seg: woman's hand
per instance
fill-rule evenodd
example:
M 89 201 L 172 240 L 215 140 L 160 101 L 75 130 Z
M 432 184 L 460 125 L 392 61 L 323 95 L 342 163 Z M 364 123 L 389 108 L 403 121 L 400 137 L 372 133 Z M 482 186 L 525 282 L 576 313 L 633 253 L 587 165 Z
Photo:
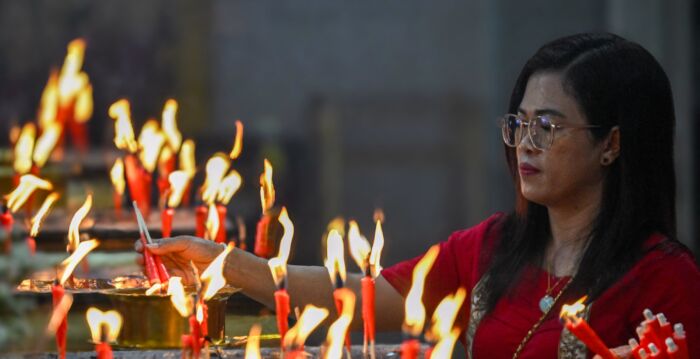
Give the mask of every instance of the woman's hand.
M 155 255 L 159 255 L 171 275 L 183 278 L 184 284 L 193 284 L 195 280 L 193 271 L 190 264 L 191 261 L 196 267 L 200 274 L 203 272 L 210 263 L 225 247 L 210 240 L 206 240 L 192 236 L 179 236 L 172 238 L 154 239 L 152 244 L 147 245 L 148 250 Z M 140 241 L 135 241 L 135 250 L 138 252 L 143 252 L 143 247 Z M 143 266 L 143 258 L 141 255 L 137 260 Z
M 621 347 L 613 348 L 611 350 L 612 352 L 622 359 L 628 359 L 632 358 L 631 348 L 628 346 L 619 346 Z M 601 355 L 596 355 L 592 358 L 595 359 L 602 359 Z

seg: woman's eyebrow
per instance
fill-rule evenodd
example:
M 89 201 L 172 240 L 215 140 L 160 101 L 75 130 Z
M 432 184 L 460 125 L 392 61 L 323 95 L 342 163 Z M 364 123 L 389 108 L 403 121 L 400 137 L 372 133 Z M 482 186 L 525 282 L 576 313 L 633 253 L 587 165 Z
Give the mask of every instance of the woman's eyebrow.
M 549 108 L 545 108 L 541 109 L 538 109 L 534 111 L 535 116 L 540 116 L 547 115 L 556 116 L 562 118 L 567 118 L 564 114 L 557 110 Z M 527 112 L 521 108 L 518 108 L 518 112 L 523 114 L 527 114 Z

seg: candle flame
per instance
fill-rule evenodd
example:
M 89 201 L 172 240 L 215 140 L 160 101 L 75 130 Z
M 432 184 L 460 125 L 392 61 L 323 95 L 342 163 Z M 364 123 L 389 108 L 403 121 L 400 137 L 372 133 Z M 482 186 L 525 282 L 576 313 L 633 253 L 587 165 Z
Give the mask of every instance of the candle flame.
M 264 171 L 260 178 L 260 182 L 261 186 L 260 191 L 261 201 L 263 213 L 267 211 L 273 207 L 275 200 L 275 191 L 273 181 L 273 168 L 270 162 L 266 158 L 264 161 Z
M 348 239 L 349 249 L 351 256 L 363 273 L 366 273 L 371 247 L 369 243 L 365 237 L 361 235 L 358 224 L 355 220 L 351 220 L 349 223 Z
M 207 232 L 206 234 L 209 240 L 214 240 L 217 238 L 218 231 L 221 224 L 219 219 L 218 212 L 216 207 L 213 203 L 208 206 L 208 213 L 205 225 Z
M 341 288 L 339 293 L 340 293 L 339 297 L 342 304 L 342 312 L 336 320 L 330 326 L 328 331 L 326 340 L 327 346 L 324 354 L 324 358 L 341 358 L 343 351 L 343 345 L 345 341 L 346 335 L 352 321 L 355 307 L 356 298 L 354 293 L 350 290 L 346 288 Z
M 227 255 L 233 250 L 234 246 L 233 242 L 230 242 L 226 247 L 210 264 L 202 273 L 200 277 L 203 283 L 206 283 L 204 293 L 202 297 L 204 301 L 211 299 L 220 289 L 226 285 L 226 281 L 223 275 L 223 268 Z
M 212 204 L 216 199 L 222 179 L 228 170 L 230 165 L 229 158 L 223 153 L 220 152 L 215 154 L 207 161 L 206 168 L 206 175 L 202 196 L 203 201 L 208 204 Z
M 36 137 L 36 128 L 34 123 L 29 122 L 24 125 L 14 149 L 14 169 L 17 174 L 22 175 L 26 174 L 32 169 L 32 155 L 34 148 Z
M 196 308 L 196 319 L 200 324 L 204 322 L 204 312 L 203 307 L 202 305 L 198 305 Z
M 422 299 L 426 277 L 436 259 L 439 252 L 439 246 L 434 244 L 420 260 L 414 268 L 412 276 L 412 284 L 405 301 L 405 308 L 404 331 L 413 336 L 419 336 L 422 331 L 426 314 Z
M 111 310 L 104 312 L 94 307 L 90 307 L 86 313 L 86 317 L 90 330 L 93 342 L 98 343 L 102 342 L 103 335 L 102 330 L 106 329 L 106 336 L 107 342 L 115 342 L 121 329 L 123 321 L 122 316 L 115 310 Z
M 131 119 L 130 105 L 127 99 L 121 99 L 111 105 L 109 109 L 109 116 L 115 120 L 115 132 L 114 143 L 118 149 L 125 150 L 131 153 L 135 153 L 138 149 L 138 145 L 135 139 L 135 137 Z
M 39 126 L 42 130 L 46 129 L 48 125 L 57 124 L 56 120 L 58 109 L 58 71 L 52 70 L 46 85 L 42 93 L 38 115 Z
M 242 151 L 242 146 L 243 130 L 244 128 L 242 123 L 240 120 L 236 120 L 235 123 L 236 129 L 236 133 L 233 147 L 229 155 L 230 159 L 234 160 L 238 158 Z
M 331 230 L 327 238 L 327 246 L 326 244 L 327 254 L 324 263 L 329 273 L 331 281 L 335 287 L 342 286 L 346 279 L 346 268 L 344 258 L 344 248 L 343 239 L 337 231 Z M 340 277 L 341 283 L 337 283 L 338 277 Z
M 13 124 L 10 129 L 9 133 L 9 137 L 10 143 L 13 147 L 15 145 L 19 138 L 21 132 L 21 128 L 18 124 Z
M 221 203 L 225 205 L 229 203 L 231 199 L 240 188 L 242 184 L 242 179 L 239 173 L 235 170 L 231 170 L 229 174 L 221 180 L 218 191 L 216 200 Z
M 66 282 L 73 272 L 76 267 L 85 256 L 99 245 L 99 241 L 95 239 L 80 242 L 75 251 L 66 259 L 60 264 L 63 269 L 60 281 L 61 286 Z
M 381 256 L 385 241 L 382 227 L 382 223 L 384 220 L 384 216 L 380 209 L 379 211 L 380 215 L 375 214 L 375 220 L 376 222 L 374 238 L 370 255 L 369 262 L 371 274 L 373 278 L 376 278 L 380 273 L 382 269 L 380 262 Z
M 583 296 L 571 305 L 565 304 L 561 307 L 560 318 L 564 319 L 566 318 L 570 319 L 572 318 L 576 318 L 578 314 L 585 310 L 586 305 L 584 303 L 588 296 Z
M 62 126 L 56 122 L 45 125 L 41 134 L 37 140 L 34 149 L 33 160 L 37 167 L 42 168 L 48 160 L 60 137 L 62 130 Z
M 78 91 L 76 99 L 75 108 L 74 118 L 77 123 L 84 123 L 90 120 L 93 114 L 93 89 L 91 84 L 88 83 Z
M 90 210 L 92 206 L 92 195 L 88 194 L 83 204 L 75 213 L 72 218 L 69 226 L 68 239 L 67 251 L 72 252 L 75 250 L 80 242 L 80 237 L 79 228 L 81 223 L 85 218 Z
M 340 235 L 342 237 L 346 236 L 345 235 L 345 218 L 339 216 L 334 218 L 328 223 L 325 234 L 326 237 L 333 230 L 337 231 Z
M 327 309 L 314 306 L 310 304 L 306 305 L 296 324 L 288 330 L 283 340 L 283 347 L 288 348 L 304 346 L 306 339 L 321 322 L 328 316 L 329 312 Z
M 40 189 L 49 191 L 53 189 L 53 185 L 48 181 L 42 179 L 30 174 L 21 176 L 18 185 L 11 193 L 7 195 L 7 206 L 12 213 L 16 212 L 20 209 L 35 190 Z
M 138 143 L 141 150 L 139 154 L 139 158 L 143 166 L 149 173 L 153 173 L 156 168 L 161 149 L 165 142 L 165 137 L 161 131 L 158 122 L 154 119 L 150 119 L 143 126 L 138 138 Z
M 289 217 L 286 207 L 283 207 L 278 218 L 283 227 L 284 233 L 280 242 L 280 246 L 278 251 L 278 255 L 268 260 L 268 266 L 269 266 L 275 283 L 277 287 L 281 287 L 281 285 L 286 276 L 286 267 L 290 252 L 292 239 L 294 234 L 294 226 Z
M 247 340 L 245 352 L 245 359 L 261 359 L 260 346 L 260 342 L 261 326 L 258 324 L 254 324 L 251 328 L 248 335 Z
M 72 41 L 68 44 L 68 50 L 59 76 L 58 85 L 58 89 L 59 101 L 61 105 L 66 105 L 75 98 L 78 93 L 89 81 L 87 75 L 81 71 L 83 63 L 86 44 L 83 38 L 79 38 Z
M 178 152 L 182 143 L 182 136 L 178 128 L 176 117 L 178 109 L 178 104 L 176 100 L 172 99 L 168 99 L 165 104 L 162 114 L 162 121 L 161 125 L 167 139 L 169 145 L 173 152 Z
M 171 303 L 181 316 L 187 318 L 190 314 L 190 309 L 192 306 L 192 301 L 190 297 L 186 296 L 184 287 L 182 283 L 181 277 L 174 276 L 169 278 L 167 293 L 170 297 Z
M 170 193 L 168 197 L 168 206 L 171 208 L 175 208 L 179 206 L 181 202 L 188 184 L 191 178 L 191 175 L 185 171 L 179 170 L 173 172 L 168 176 L 168 180 L 170 184 Z
M 456 328 L 440 339 L 433 349 L 431 357 L 438 358 L 451 358 L 454 348 L 456 342 L 458 338 L 460 333 L 460 329 Z
M 180 169 L 187 172 L 193 177 L 196 172 L 195 147 L 194 140 L 189 139 L 184 141 L 180 149 L 179 157 L 179 161 Z
M 433 324 L 431 330 L 430 335 L 437 340 L 442 340 L 448 337 L 452 331 L 456 317 L 466 297 L 466 288 L 460 288 L 453 294 L 447 295 L 436 308 L 433 314 L 432 319 Z
M 165 288 L 165 284 L 161 283 L 154 283 L 145 291 L 145 295 L 148 296 L 152 296 L 156 294 L 157 293 L 161 293 L 161 291 Z
M 124 166 L 123 160 L 121 158 L 117 158 L 113 166 L 110 171 L 110 178 L 114 188 L 117 194 L 123 195 L 125 189 Z
M 53 192 L 47 196 L 42 205 L 36 214 L 31 221 L 31 225 L 30 236 L 35 238 L 38 234 L 40 226 L 52 205 L 60 196 L 57 192 Z
M 52 313 L 47 326 L 46 333 L 51 336 L 55 334 L 58 328 L 62 322 L 64 318 L 66 318 L 69 311 L 72 305 L 73 301 L 73 296 L 69 293 L 65 293 L 57 305 L 53 308 Z

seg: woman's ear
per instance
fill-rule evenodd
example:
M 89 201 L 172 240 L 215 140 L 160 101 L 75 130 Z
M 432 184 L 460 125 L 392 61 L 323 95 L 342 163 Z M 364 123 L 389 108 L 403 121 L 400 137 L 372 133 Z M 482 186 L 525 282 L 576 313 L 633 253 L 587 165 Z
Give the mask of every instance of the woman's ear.
M 620 133 L 619 126 L 614 126 L 610 131 L 606 137 L 604 141 L 604 145 L 600 160 L 601 165 L 606 166 L 610 165 L 616 160 L 620 153 Z

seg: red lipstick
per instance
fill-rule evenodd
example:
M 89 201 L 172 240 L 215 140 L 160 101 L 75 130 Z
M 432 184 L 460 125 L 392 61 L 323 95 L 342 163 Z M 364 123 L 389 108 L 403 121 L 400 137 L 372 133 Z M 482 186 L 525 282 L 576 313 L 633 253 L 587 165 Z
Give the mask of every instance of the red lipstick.
M 527 163 L 521 163 L 519 166 L 519 171 L 521 176 L 526 176 L 538 174 L 540 171 L 539 169 Z

